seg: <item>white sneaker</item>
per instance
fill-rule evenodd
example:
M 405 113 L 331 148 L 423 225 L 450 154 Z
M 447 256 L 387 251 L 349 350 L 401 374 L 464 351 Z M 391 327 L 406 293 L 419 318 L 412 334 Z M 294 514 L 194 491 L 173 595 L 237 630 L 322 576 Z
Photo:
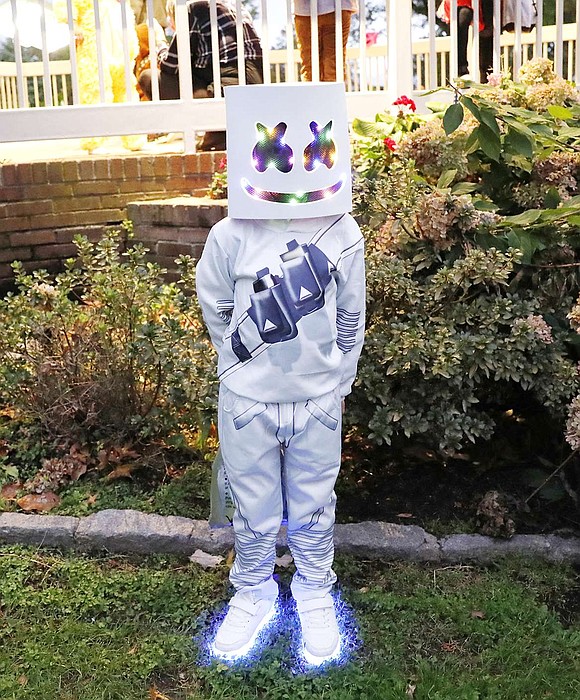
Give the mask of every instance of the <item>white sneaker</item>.
M 304 655 L 308 663 L 317 665 L 336 657 L 340 652 L 340 636 L 335 613 L 333 600 L 329 593 L 323 597 L 302 601 L 297 601 L 297 607 L 301 624 L 304 646 Z
M 245 655 L 253 646 L 260 632 L 275 615 L 277 592 L 275 596 L 261 597 L 259 591 L 237 592 L 229 602 L 229 609 L 217 632 L 213 645 L 214 653 L 218 656 L 231 659 Z

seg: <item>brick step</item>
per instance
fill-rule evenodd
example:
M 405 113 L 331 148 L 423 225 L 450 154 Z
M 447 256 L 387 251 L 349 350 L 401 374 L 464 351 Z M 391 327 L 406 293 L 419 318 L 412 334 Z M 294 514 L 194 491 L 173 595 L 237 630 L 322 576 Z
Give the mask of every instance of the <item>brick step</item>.
M 200 257 L 210 228 L 227 215 L 227 200 L 213 200 L 206 197 L 179 196 L 165 199 L 133 201 L 127 205 L 127 214 L 133 225 L 134 241 L 141 243 L 150 251 L 150 257 L 168 270 L 167 279 L 172 280 L 177 278 L 176 258 L 181 255 L 189 255 L 196 259 Z

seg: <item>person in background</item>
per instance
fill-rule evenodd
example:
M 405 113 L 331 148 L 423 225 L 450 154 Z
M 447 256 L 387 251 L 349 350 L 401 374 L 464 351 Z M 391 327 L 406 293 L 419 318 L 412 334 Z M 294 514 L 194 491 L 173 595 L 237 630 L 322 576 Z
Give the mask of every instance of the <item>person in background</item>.
M 493 0 L 480 0 L 479 7 L 479 79 L 481 83 L 487 82 L 487 76 L 493 69 Z M 472 0 L 457 0 L 457 43 L 458 65 L 458 75 L 463 76 L 469 74 L 469 66 L 467 56 L 467 49 L 469 34 L 469 28 L 473 21 L 474 12 Z M 438 18 L 446 24 L 450 24 L 450 0 L 443 0 L 437 11 Z
M 335 0 L 317 0 L 319 72 L 320 81 L 336 81 L 336 29 Z M 310 0 L 295 0 L 294 18 L 302 65 L 301 74 L 304 81 L 312 81 L 311 17 L 311 5 Z M 352 15 L 358 11 L 358 0 L 342 0 L 342 32 L 343 64 L 346 69 L 346 45 L 349 34 Z
M 136 30 L 139 44 L 139 51 L 135 59 L 133 71 L 135 77 L 138 81 L 142 72 L 151 68 L 151 62 L 149 40 L 149 26 L 145 23 L 141 23 L 136 26 Z M 166 39 L 161 25 L 155 19 L 153 22 L 153 33 L 157 47 L 161 47 L 166 45 Z M 137 81 L 137 90 L 141 101 L 147 101 L 148 99 Z
M 147 10 L 147 0 L 129 0 L 135 16 L 136 25 L 148 23 Z M 158 22 L 161 27 L 166 28 L 169 24 L 166 9 L 166 4 L 165 0 L 152 0 L 154 19 Z
M 209 0 L 194 0 L 187 5 L 188 11 L 192 77 L 195 97 L 210 97 L 214 95 L 212 57 L 210 7 Z M 222 86 L 239 84 L 238 68 L 236 21 L 235 9 L 227 2 L 220 0 L 216 3 L 220 59 L 220 75 Z M 159 75 L 159 91 L 161 99 L 179 99 L 180 94 L 177 43 L 176 33 L 169 46 L 161 47 L 158 53 Z M 244 52 L 247 84 L 254 84 L 263 82 L 261 45 L 249 15 L 244 12 L 243 19 Z M 151 99 L 151 71 L 143 71 L 139 80 L 140 85 L 147 96 Z M 167 13 L 171 28 L 175 30 L 175 0 L 167 0 Z
M 214 84 L 212 59 L 211 25 L 209 0 L 194 0 L 187 5 L 188 12 L 193 92 L 193 98 L 205 98 L 214 96 Z M 216 3 L 221 87 L 239 84 L 236 19 L 236 12 L 234 6 L 226 0 L 220 0 Z M 159 95 L 161 100 L 179 99 L 180 95 L 177 38 L 176 32 L 169 46 L 161 47 L 158 52 L 159 80 Z M 244 11 L 242 19 L 246 80 L 246 84 L 263 83 L 262 52 L 260 41 L 252 23 L 251 15 Z M 225 150 L 225 131 L 207 132 L 197 147 L 201 150 Z M 139 77 L 139 85 L 148 100 L 152 100 L 151 70 L 144 70 Z M 167 14 L 171 29 L 175 30 L 175 0 L 167 0 Z
M 75 34 L 75 43 L 80 104 L 98 104 L 102 100 L 98 73 L 99 53 L 103 70 L 104 102 L 126 102 L 128 98 L 126 90 L 124 41 L 122 16 L 123 8 L 119 0 L 99 0 L 99 14 L 101 29 L 101 40 L 99 48 L 96 27 L 96 21 L 93 0 L 72 0 L 73 21 Z M 127 4 L 126 18 L 128 50 L 132 61 L 137 54 L 138 50 L 134 21 Z M 126 135 L 122 137 L 123 146 L 129 150 L 139 150 L 146 144 L 146 137 L 141 135 Z M 68 23 L 68 12 L 66 0 L 54 0 L 53 9 L 57 21 Z M 91 152 L 105 143 L 105 137 L 92 137 L 81 139 L 81 149 Z

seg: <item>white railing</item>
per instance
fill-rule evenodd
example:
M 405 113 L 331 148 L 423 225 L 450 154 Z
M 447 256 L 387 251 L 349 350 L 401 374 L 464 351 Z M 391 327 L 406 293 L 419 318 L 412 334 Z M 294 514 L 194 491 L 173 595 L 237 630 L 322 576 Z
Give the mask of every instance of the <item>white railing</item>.
M 53 0 L 0 0 L 0 14 L 8 6 L 14 16 L 28 3 L 36 3 L 41 14 L 42 61 L 23 63 L 18 31 L 14 33 L 16 62 L 0 62 L 0 142 L 174 131 L 183 133 L 186 150 L 195 150 L 195 131 L 225 128 L 225 111 L 222 97 L 193 99 L 189 50 L 187 0 L 176 0 L 176 19 L 179 53 L 181 99 L 160 102 L 155 76 L 153 82 L 153 102 L 139 102 L 132 73 L 133 63 L 129 39 L 133 31 L 130 0 L 118 0 L 124 14 L 121 43 L 125 58 L 125 82 L 128 102 L 107 104 L 103 66 L 106 42 L 102 21 L 106 0 L 92 0 L 95 9 L 97 50 L 94 71 L 94 84 L 98 95 L 95 104 L 85 104 L 79 91 L 74 22 L 71 18 L 75 0 L 59 0 L 67 6 L 70 61 L 50 61 L 47 50 L 46 13 Z M 437 0 L 427 0 L 428 15 L 424 18 L 422 31 L 428 38 L 411 41 L 412 15 L 411 0 L 384 0 L 385 11 L 374 25 L 364 17 L 365 0 L 360 0 L 358 27 L 362 41 L 348 48 L 345 58 L 347 97 L 350 116 L 370 118 L 398 95 L 438 87 L 457 74 L 457 8 L 452 0 L 450 36 L 436 36 L 435 11 Z M 502 0 L 494 0 L 494 66 L 517 76 L 520 65 L 537 54 L 554 58 L 556 71 L 568 80 L 580 76 L 579 22 L 564 24 L 564 0 L 554 0 L 556 25 L 542 26 L 544 0 L 537 0 L 539 14 L 538 29 L 525 34 L 517 24 L 515 33 L 500 33 L 499 13 Z M 255 24 L 263 42 L 265 83 L 299 79 L 300 57 L 294 36 L 292 0 L 255 0 L 261 13 Z M 473 36 L 468 50 L 473 74 L 477 74 L 479 40 Z M 268 48 L 280 39 L 274 33 L 275 18 L 290 40 L 283 49 Z M 377 45 L 367 46 L 364 40 L 368 31 L 381 30 L 383 36 Z M 154 40 L 153 0 L 144 0 L 148 9 L 149 37 Z M 235 6 L 240 18 L 244 0 L 227 0 Z M 214 62 L 214 84 L 220 86 L 219 66 Z M 480 13 L 482 0 L 472 0 L 475 17 Z M 216 0 L 209 0 L 212 19 L 216 19 Z M 238 46 L 242 45 L 242 24 L 238 18 Z M 313 55 L 313 76 L 318 76 L 318 59 Z M 338 74 L 342 63 L 342 54 L 337 44 Z M 213 30 L 212 44 L 217 47 L 217 30 Z M 576 1 L 576 12 L 580 14 L 580 0 Z M 335 0 L 335 7 L 340 8 L 341 0 Z M 155 49 L 151 56 L 156 66 Z
M 44 93 L 44 83 L 43 79 L 44 71 L 43 63 L 38 62 L 30 62 L 22 64 L 22 74 L 25 86 L 24 93 L 24 104 L 20 106 L 17 84 L 17 71 L 15 62 L 0 62 L 0 109 L 16 109 L 20 107 L 40 107 L 46 104 Z M 71 83 L 71 62 L 67 60 L 49 62 L 50 85 L 53 104 L 67 105 L 71 102 L 69 91 Z
M 555 48 L 559 38 L 563 59 L 559 74 L 567 80 L 577 81 L 577 71 L 575 61 L 578 32 L 576 23 L 567 23 L 559 28 L 555 26 L 543 26 L 541 34 L 541 38 L 538 42 L 538 33 L 535 29 L 527 33 L 522 33 L 519 42 L 516 33 L 501 33 L 498 53 L 500 72 L 515 76 L 516 55 L 520 55 L 519 66 L 539 55 L 554 60 Z M 430 39 L 417 40 L 413 42 L 414 88 L 418 91 L 444 86 L 455 74 L 451 68 L 451 38 L 447 36 L 435 38 L 435 61 L 432 75 Z M 470 41 L 468 52 L 473 53 L 473 42 Z

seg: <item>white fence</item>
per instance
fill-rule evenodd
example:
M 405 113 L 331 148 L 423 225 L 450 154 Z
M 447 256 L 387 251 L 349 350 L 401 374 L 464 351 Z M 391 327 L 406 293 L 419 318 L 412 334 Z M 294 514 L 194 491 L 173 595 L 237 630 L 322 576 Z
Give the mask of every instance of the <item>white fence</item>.
M 181 99 L 159 102 L 154 71 L 153 102 L 139 102 L 132 74 L 134 59 L 130 49 L 133 24 L 130 0 L 118 0 L 122 10 L 124 73 L 129 102 L 108 104 L 104 88 L 103 61 L 106 42 L 101 21 L 106 0 L 93 0 L 97 50 L 93 80 L 98 95 L 93 104 L 84 104 L 80 94 L 75 38 L 76 27 L 72 18 L 76 0 L 59 0 L 68 10 L 70 61 L 49 60 L 46 18 L 52 0 L 0 0 L 0 7 L 9 5 L 16 28 L 14 38 L 16 61 L 0 63 L 0 142 L 166 131 L 183 132 L 186 150 L 195 150 L 195 132 L 223 128 L 225 121 L 223 98 L 193 99 L 188 34 L 187 0 L 176 0 L 176 20 L 179 52 Z M 384 0 L 384 11 L 373 18 L 363 11 L 366 1 L 360 0 L 360 11 L 353 23 L 354 32 L 345 56 L 349 112 L 351 116 L 370 117 L 383 108 L 398 95 L 438 87 L 457 74 L 457 0 L 452 0 L 450 36 L 437 36 L 435 17 L 436 0 L 427 0 L 428 15 L 422 18 L 412 16 L 411 0 Z M 517 73 L 522 63 L 539 54 L 554 59 L 557 73 L 572 81 L 580 74 L 579 21 L 564 23 L 564 0 L 538 0 L 538 27 L 529 33 L 522 31 L 519 17 L 513 33 L 501 32 L 500 8 L 502 0 L 494 0 L 494 69 Z M 292 0 L 254 0 L 248 4 L 259 9 L 255 25 L 263 43 L 265 83 L 299 79 L 300 56 L 294 36 Z M 24 4 L 38 5 L 40 45 L 43 49 L 41 61 L 27 62 L 22 61 L 19 34 Z M 472 75 L 477 75 L 479 38 L 471 37 L 468 51 Z M 316 21 L 314 17 L 312 50 L 314 80 L 319 75 Z M 153 0 L 143 0 L 147 9 L 150 43 L 154 46 Z M 217 47 L 216 0 L 209 0 L 213 24 L 212 45 Z M 543 26 L 544 10 L 549 5 L 554 7 L 555 25 Z M 337 74 L 341 75 L 343 56 L 337 41 Z M 472 0 L 475 22 L 481 11 L 482 0 Z M 379 43 L 370 45 L 364 40 L 373 33 L 379 33 Z M 237 19 L 238 47 L 243 45 L 241 20 Z M 412 39 L 412 25 L 425 35 L 425 39 Z M 219 64 L 214 60 L 214 83 L 219 86 Z M 227 0 L 241 13 L 244 0 Z M 272 49 L 285 36 L 290 38 L 284 48 Z M 580 13 L 580 0 L 576 1 L 576 14 Z M 340 13 L 336 13 L 339 31 Z M 353 44 L 353 37 L 363 37 Z M 154 48 L 151 57 L 156 65 Z

